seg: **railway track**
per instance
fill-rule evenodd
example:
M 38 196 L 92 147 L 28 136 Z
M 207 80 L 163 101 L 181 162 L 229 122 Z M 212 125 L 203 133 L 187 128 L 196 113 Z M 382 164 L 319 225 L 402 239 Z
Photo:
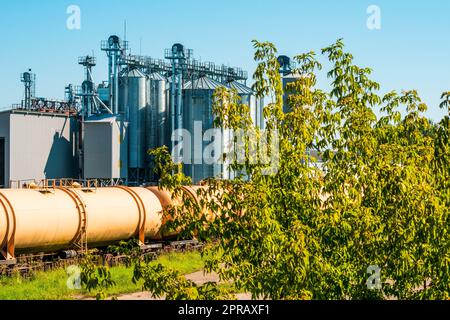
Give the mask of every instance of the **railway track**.
M 15 275 L 19 275 L 26 278 L 38 271 L 48 271 L 67 267 L 71 265 L 79 265 L 85 256 L 84 252 L 73 250 L 67 250 L 62 252 L 52 253 L 44 253 L 29 255 L 18 255 L 15 261 L 4 262 L 0 261 L 0 276 L 5 276 L 9 277 Z M 140 251 L 140 258 L 148 261 L 156 259 L 160 255 L 165 253 L 201 250 L 204 245 L 196 240 L 182 240 L 180 241 L 164 241 L 146 244 L 139 247 Z M 111 267 L 121 265 L 125 265 L 129 260 L 129 255 L 116 254 L 112 253 L 106 248 L 89 249 L 89 253 L 98 258 L 98 263 L 104 265 Z

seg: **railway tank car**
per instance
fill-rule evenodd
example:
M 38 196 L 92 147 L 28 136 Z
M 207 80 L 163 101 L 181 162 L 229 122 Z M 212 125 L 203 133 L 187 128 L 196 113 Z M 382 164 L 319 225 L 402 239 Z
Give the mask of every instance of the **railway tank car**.
M 178 199 L 173 200 L 170 192 L 153 187 L 129 187 L 121 186 L 101 188 L 83 188 L 79 187 L 67 187 L 15 189 L 0 189 L 0 263 L 13 263 L 18 255 L 27 254 L 53 252 L 68 250 L 80 250 L 111 245 L 123 240 L 134 238 L 139 239 L 141 244 L 150 241 L 156 241 L 176 236 L 176 231 L 169 234 L 162 234 L 162 213 L 164 208 L 172 204 L 180 204 Z M 187 193 L 197 201 L 192 187 L 185 187 Z

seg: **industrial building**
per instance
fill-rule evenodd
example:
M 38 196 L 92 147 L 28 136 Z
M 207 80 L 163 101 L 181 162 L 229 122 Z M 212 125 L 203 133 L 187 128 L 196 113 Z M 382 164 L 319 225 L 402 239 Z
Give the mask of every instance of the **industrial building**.
M 0 111 L 0 187 L 18 187 L 20 181 L 24 182 L 34 179 L 76 178 L 77 174 L 77 164 L 74 144 L 76 131 L 76 123 L 74 118 L 63 114 L 52 114 L 28 112 L 21 110 Z
M 239 68 L 199 61 L 193 58 L 193 51 L 178 43 L 164 51 L 164 59 L 156 59 L 146 56 L 129 55 L 128 44 L 115 35 L 101 42 L 101 48 L 108 60 L 108 80 L 95 83 L 91 72 L 97 63 L 94 56 L 79 57 L 78 64 L 84 68 L 85 75 L 81 85 L 67 85 L 65 101 L 55 101 L 36 97 L 35 88 L 36 77 L 30 70 L 21 76 L 25 91 L 24 100 L 7 111 L 0 113 L 0 187 L 19 187 L 26 182 L 53 179 L 99 180 L 107 184 L 143 185 L 158 181 L 153 173 L 152 160 L 147 150 L 166 145 L 172 150 L 178 137 L 174 133 L 178 128 L 193 132 L 195 123 L 201 122 L 202 133 L 213 127 L 212 103 L 214 90 L 221 86 L 236 89 L 243 101 L 249 105 L 254 124 L 263 128 L 262 103 L 247 85 L 247 73 Z M 192 161 L 186 161 L 184 171 L 196 183 L 210 177 L 229 178 L 230 174 L 223 164 L 197 163 L 204 150 L 191 150 Z

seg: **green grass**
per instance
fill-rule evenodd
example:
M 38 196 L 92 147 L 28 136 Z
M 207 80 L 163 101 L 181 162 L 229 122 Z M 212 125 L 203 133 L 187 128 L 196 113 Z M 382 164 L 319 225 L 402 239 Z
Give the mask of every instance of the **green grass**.
M 67 283 L 68 276 L 63 268 L 47 272 L 38 272 L 30 279 L 26 279 L 19 276 L 11 277 L 4 277 L 0 278 L 0 300 L 62 300 L 75 299 L 81 296 L 95 296 L 95 292 L 90 293 L 83 290 L 68 290 Z M 188 274 L 197 271 L 202 270 L 204 265 L 199 252 L 187 252 L 183 253 L 170 253 L 161 256 L 151 263 L 156 264 L 161 264 L 165 266 L 179 271 L 183 274 Z M 132 278 L 133 269 L 122 266 L 118 266 L 110 269 L 112 277 L 117 285 L 107 291 L 108 296 L 137 292 L 141 291 L 142 286 L 139 284 L 133 284 L 131 280 Z

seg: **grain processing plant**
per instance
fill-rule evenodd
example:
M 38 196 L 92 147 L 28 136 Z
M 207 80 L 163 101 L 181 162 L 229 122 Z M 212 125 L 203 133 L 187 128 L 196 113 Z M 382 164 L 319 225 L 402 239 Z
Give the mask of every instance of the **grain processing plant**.
M 148 153 L 149 149 L 165 146 L 172 150 L 177 137 L 172 134 L 178 129 L 184 129 L 191 133 L 200 122 L 202 133 L 213 127 L 212 103 L 214 90 L 222 86 L 236 89 L 244 102 L 250 106 L 251 116 L 255 125 L 263 128 L 262 103 L 247 85 L 247 73 L 239 68 L 198 61 L 193 56 L 193 51 L 178 43 L 164 51 L 164 57 L 160 59 L 129 54 L 127 41 L 123 41 L 117 36 L 111 36 L 100 44 L 108 60 L 108 78 L 99 83 L 95 83 L 92 74 L 97 62 L 94 56 L 81 56 L 77 62 L 85 72 L 80 86 L 72 84 L 65 87 L 65 99 L 60 101 L 37 97 L 35 90 L 36 76 L 31 69 L 21 75 L 25 93 L 23 101 L 9 110 L 0 112 L 0 188 L 18 188 L 41 181 L 68 179 L 87 181 L 95 179 L 105 186 L 121 184 L 135 186 L 154 183 L 158 179 L 153 175 L 152 160 Z M 185 173 L 196 183 L 210 177 L 227 178 L 229 174 L 223 165 L 192 162 L 184 166 Z M 196 150 L 190 157 L 197 157 L 202 150 Z

